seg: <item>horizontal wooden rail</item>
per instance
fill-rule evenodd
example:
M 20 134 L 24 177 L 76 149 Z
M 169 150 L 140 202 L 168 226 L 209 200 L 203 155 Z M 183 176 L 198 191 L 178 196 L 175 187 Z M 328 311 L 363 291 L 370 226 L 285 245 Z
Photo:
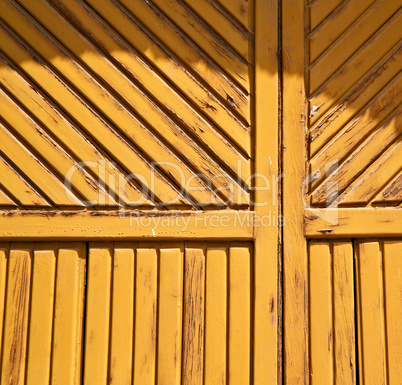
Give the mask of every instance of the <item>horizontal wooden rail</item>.
M 136 239 L 156 239 L 160 240 L 179 239 L 253 240 L 253 226 L 256 220 L 255 213 L 248 211 L 223 211 L 198 213 L 185 211 L 165 212 L 110 212 L 106 211 L 88 212 L 73 212 L 69 211 L 61 212 L 48 211 L 36 212 L 0 212 L 0 240 L 30 240 L 34 239 L 49 240 L 63 239 L 74 240 L 90 240 L 113 239 L 121 240 Z M 262 225 L 269 226 L 268 220 L 264 219 Z
M 402 231 L 402 209 L 396 208 L 375 208 L 365 209 L 314 209 L 306 210 L 305 217 L 305 236 L 309 238 L 327 238 L 346 237 L 350 238 L 373 237 L 401 237 Z

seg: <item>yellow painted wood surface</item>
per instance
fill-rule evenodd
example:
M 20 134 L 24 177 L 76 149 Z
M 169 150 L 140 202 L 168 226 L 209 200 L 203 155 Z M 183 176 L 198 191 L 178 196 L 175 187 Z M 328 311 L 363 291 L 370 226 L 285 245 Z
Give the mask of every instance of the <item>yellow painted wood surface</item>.
M 181 384 L 182 344 L 183 316 L 183 278 L 184 256 L 184 247 L 181 243 L 171 244 L 162 245 L 159 254 L 159 266 L 158 315 L 158 331 L 157 382 L 177 385 Z
M 356 384 L 357 369 L 356 355 L 355 316 L 356 306 L 354 298 L 354 271 L 353 267 L 354 263 L 353 246 L 351 241 L 345 240 L 343 241 L 336 241 L 332 243 L 333 283 L 333 306 L 334 328 L 333 332 L 334 348 L 334 367 L 335 371 L 334 380 L 334 384 L 339 384 L 352 385 Z
M 35 248 L 32 261 L 32 269 L 31 302 L 29 326 L 27 366 L 26 384 L 31 385 L 42 383 L 49 383 L 51 364 L 51 350 L 54 308 L 56 261 L 57 255 L 57 245 L 45 244 Z
M 84 367 L 84 385 L 106 383 L 108 379 L 109 330 L 110 326 L 111 280 L 111 276 L 113 252 L 111 244 L 100 245 L 94 244 L 90 244 L 88 260 L 88 277 L 87 286 L 85 348 Z
M 250 274 L 251 260 L 250 249 L 246 246 L 232 244 L 230 249 L 228 269 L 229 273 L 229 289 L 228 332 L 228 342 L 229 346 L 228 353 L 229 357 L 228 374 L 229 380 L 231 384 L 248 384 L 250 380 L 250 359 L 251 323 L 249 310 L 251 305 L 251 285 Z
M 140 245 L 136 252 L 136 276 L 135 319 L 134 342 L 134 384 L 154 384 L 156 376 L 156 353 L 157 319 L 158 315 L 157 310 L 157 278 L 158 274 L 157 257 L 157 251 L 150 245 Z
M 388 362 L 388 379 L 390 384 L 397 383 L 401 377 L 402 373 L 402 329 L 400 321 L 402 317 L 402 308 L 401 304 L 402 300 L 402 242 L 389 240 L 383 242 L 382 248 L 383 252 L 383 263 L 385 307 L 386 335 L 387 356 Z
M 134 335 L 135 277 L 135 244 L 115 244 L 113 255 L 113 279 L 111 313 L 109 367 L 109 378 L 112 383 L 119 384 L 130 384 L 132 380 L 133 356 L 132 342 Z
M 205 305 L 206 309 L 205 316 L 205 345 L 204 368 L 204 381 L 205 385 L 220 384 L 224 385 L 227 381 L 227 353 L 228 323 L 227 319 L 228 301 L 227 281 L 228 273 L 228 251 L 226 247 L 222 246 L 215 248 L 211 247 L 207 249 L 206 262 L 206 294 Z
M 184 266 L 185 275 L 184 288 L 184 310 L 183 349 L 182 382 L 191 385 L 202 385 L 203 381 L 204 359 L 204 344 L 205 326 L 204 322 L 205 306 L 205 250 L 202 245 L 193 244 L 189 246 L 186 252 Z
M 328 243 L 311 243 L 309 246 L 309 280 L 310 322 L 309 326 L 310 330 L 310 381 L 312 385 L 323 383 L 333 384 L 333 378 L 332 374 L 334 370 L 333 363 L 333 317 L 332 300 L 333 296 L 332 287 L 332 259 L 330 253 L 330 247 Z
M 399 383 L 397 378 L 401 371 L 401 361 L 399 351 L 402 328 L 396 320 L 399 316 L 402 300 L 400 293 L 400 260 L 402 243 L 400 239 L 364 239 L 358 240 L 336 239 L 332 241 L 322 240 L 309 242 L 309 287 L 310 383 L 356 384 L 360 381 L 366 384 L 374 384 Z
M 32 257 L 32 245 L 15 244 L 11 246 L 9 254 L 7 281 L 7 289 L 5 303 L 5 312 L 3 326 L 3 337 L 1 375 L 1 384 L 21 385 L 25 383 L 26 375 L 25 371 L 26 367 L 27 345 L 30 292 L 31 279 Z
M 76 385 L 81 383 L 82 373 L 83 332 L 84 326 L 83 322 L 84 312 L 86 265 L 86 248 L 84 244 L 60 244 L 57 257 L 55 306 L 54 311 L 52 353 L 51 384 L 55 385 L 70 384 Z

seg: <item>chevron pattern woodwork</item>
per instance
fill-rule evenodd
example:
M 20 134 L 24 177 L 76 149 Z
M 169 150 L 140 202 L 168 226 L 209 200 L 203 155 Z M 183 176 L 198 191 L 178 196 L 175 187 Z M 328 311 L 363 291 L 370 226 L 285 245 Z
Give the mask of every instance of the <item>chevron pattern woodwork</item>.
M 310 199 L 313 206 L 396 206 L 402 204 L 402 117 L 401 113 L 402 89 L 401 69 L 402 59 L 402 29 L 401 0 L 387 0 L 312 0 L 309 5 L 310 29 L 306 38 L 308 65 L 309 142 Z
M 0 0 L 0 207 L 19 209 L 119 207 L 151 208 L 205 208 L 248 207 L 252 154 L 251 93 L 253 73 L 253 39 L 251 14 L 252 2 L 241 0 Z

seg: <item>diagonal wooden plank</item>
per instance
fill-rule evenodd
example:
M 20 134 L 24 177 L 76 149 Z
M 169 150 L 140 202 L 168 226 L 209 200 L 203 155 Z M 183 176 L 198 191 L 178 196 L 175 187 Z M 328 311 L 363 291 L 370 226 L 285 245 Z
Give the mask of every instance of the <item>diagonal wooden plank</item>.
M 185 189 L 185 183 L 191 182 L 193 188 L 189 194 L 195 203 L 209 203 L 214 195 L 197 175 L 198 173 L 222 175 L 221 179 L 215 178 L 212 183 L 218 188 L 222 187 L 222 181 L 236 189 L 235 185 L 227 181 L 222 169 L 202 152 L 195 143 L 189 140 L 187 135 L 167 117 L 141 92 L 104 57 L 87 45 L 80 35 L 76 33 L 69 35 L 73 30 L 59 28 L 63 25 L 60 15 L 43 2 L 37 2 L 33 7 L 31 2 L 23 2 L 24 6 L 40 20 L 76 54 L 87 52 L 80 57 L 88 67 L 107 82 L 109 87 L 113 87 L 120 96 L 119 101 L 89 73 L 77 63 L 75 59 L 51 38 L 47 35 L 46 31 L 41 28 L 19 9 L 11 4 L 2 6 L 2 10 L 7 17 L 7 21 L 16 27 L 17 32 L 25 39 L 29 41 L 40 54 L 46 58 L 51 58 L 51 63 L 64 77 L 87 97 L 89 101 L 111 121 L 154 162 L 158 162 L 160 167 L 175 181 L 176 186 Z M 148 122 L 147 126 L 132 113 L 133 109 L 128 110 L 126 102 L 142 116 L 146 116 Z M 197 167 L 195 173 L 189 170 L 187 164 Z M 222 189 L 225 198 L 230 199 L 228 194 Z M 154 133 L 148 130 L 151 124 Z M 181 154 L 181 159 L 176 158 Z M 155 136 L 155 130 L 159 137 Z
M 402 200 L 402 174 L 400 174 L 387 186 L 386 186 L 384 190 L 380 192 L 377 196 L 373 201 L 373 203 L 386 203 L 390 204 L 393 203 L 397 204 L 401 202 Z
M 7 130 L 3 123 L 0 122 L 0 141 L 2 144 L 2 151 L 25 175 L 29 176 L 30 179 L 56 206 L 83 206 L 82 202 L 69 190 L 65 188 L 64 184 L 60 181 L 19 141 Z
M 51 207 L 51 205 L 39 195 L 39 193 L 32 188 L 10 165 L 5 160 L 0 157 L 0 167 L 1 183 L 3 187 L 12 192 L 14 199 L 21 205 L 25 207 L 27 206 L 30 207 Z
M 363 5 L 361 0 L 350 0 L 342 3 L 331 16 L 332 17 L 328 19 L 314 31 L 312 33 L 309 40 L 310 42 L 310 63 L 317 59 L 318 56 L 323 53 L 328 46 L 338 37 L 373 3 L 378 0 L 366 0 Z
M 379 159 L 366 169 L 362 177 L 351 184 L 347 190 L 349 191 L 344 198 L 340 197 L 339 203 L 342 204 L 367 205 L 380 190 L 401 171 L 402 147 L 402 141 L 399 141 L 385 152 Z
M 30 65 L 40 60 L 23 46 L 11 35 L 7 29 L 0 25 L 0 50 L 7 51 L 7 55 L 13 60 L 34 79 L 37 83 L 41 84 L 43 88 L 54 100 L 62 105 L 67 104 L 69 107 L 69 113 L 71 117 L 81 124 L 85 131 L 95 139 L 97 143 L 103 144 L 107 143 L 109 151 L 118 162 L 130 173 L 131 177 L 135 180 L 139 179 L 144 186 L 146 192 L 150 191 L 152 197 L 157 200 L 161 200 L 165 202 L 175 202 L 179 204 L 186 201 L 156 172 L 157 177 L 152 180 L 152 171 L 149 164 L 124 140 L 91 108 L 71 89 L 67 87 L 65 83 L 42 62 L 40 65 Z
M 120 96 L 120 100 L 116 100 L 109 92 L 75 61 L 73 57 L 60 46 L 29 18 L 30 23 L 16 29 L 27 39 L 31 39 L 32 34 L 36 37 L 34 46 L 43 56 L 52 57 L 51 63 L 101 111 L 134 143 L 139 146 L 142 152 L 146 152 L 153 162 L 158 162 L 161 169 L 174 180 L 177 187 L 186 189 L 185 183 L 191 183 L 191 188 L 186 192 L 195 203 L 209 204 L 214 198 L 214 192 L 208 190 L 208 185 L 197 175 L 202 174 L 218 176 L 209 180 L 214 188 L 230 202 L 232 197 L 246 197 L 238 192 L 239 187 L 234 179 L 230 179 L 221 167 L 198 147 L 186 134 L 181 128 L 163 114 L 158 107 L 154 104 L 108 61 L 96 51 L 82 55 L 82 60 L 100 76 L 108 81 L 108 85 L 114 88 Z M 74 34 L 75 40 L 67 39 L 68 31 L 64 31 L 60 37 L 60 16 L 48 7 L 42 8 L 40 3 L 28 9 L 44 22 L 59 38 L 63 37 L 63 42 L 76 53 L 80 48 L 85 50 L 88 46 L 80 46 L 79 34 Z M 23 22 L 27 17 L 22 11 L 11 6 L 3 8 L 8 16 L 8 22 Z M 148 122 L 144 122 L 134 115 L 132 108 L 128 109 L 126 102 L 136 109 L 142 117 L 146 117 Z
M 0 188 L 0 206 L 16 206 L 16 203 L 11 200 L 6 193 L 1 190 L 1 186 Z M 2 176 L 3 178 L 3 175 Z
M 315 62 L 311 68 L 309 76 L 310 82 L 310 93 L 314 93 L 320 85 L 331 76 L 332 72 L 338 68 L 356 52 L 381 26 L 385 24 L 388 19 L 400 8 L 399 2 L 392 0 L 382 0 L 374 4 L 364 17 L 349 27 L 341 37 L 336 41 L 329 48 L 321 57 L 318 62 Z
M 218 35 L 238 53 L 246 60 L 249 60 L 250 51 L 251 35 L 250 35 L 240 28 L 215 4 L 213 0 L 183 0 L 188 6 L 210 26 L 212 31 L 216 31 Z
M 227 76 L 224 71 L 216 65 L 187 37 L 150 2 L 145 2 L 141 0 L 133 0 L 125 4 L 126 8 L 108 0 L 87 1 L 89 5 L 111 25 L 128 42 L 167 77 L 174 77 L 174 83 L 180 79 L 190 77 L 215 93 L 227 107 L 238 114 L 250 124 L 251 100 L 249 95 L 245 93 L 233 82 Z M 207 98 L 206 102 L 210 103 Z
M 250 14 L 249 5 L 247 1 L 243 0 L 213 0 L 218 3 L 234 16 L 246 29 L 250 30 Z
M 313 30 L 341 4 L 344 0 L 315 0 L 310 1 L 309 10 L 310 26 L 310 30 Z
M 347 186 L 363 172 L 364 168 L 368 166 L 378 158 L 387 148 L 392 142 L 398 139 L 401 134 L 399 128 L 402 123 L 402 109 L 400 108 L 380 127 L 357 148 L 340 167 L 337 168 L 311 195 L 313 204 L 318 204 L 323 205 L 332 201 L 336 198 L 338 194 L 343 192 Z
M 250 155 L 250 132 L 209 93 L 180 67 L 172 64 L 172 70 L 165 71 L 169 76 L 170 83 L 166 80 L 147 64 L 139 56 L 130 46 L 114 33 L 86 6 L 80 4 L 74 0 L 64 0 L 60 9 L 62 3 L 57 3 L 58 9 L 65 17 L 85 34 L 87 39 L 91 39 L 97 47 L 115 60 L 115 64 L 123 66 L 125 73 L 129 73 L 142 88 L 146 90 L 153 102 L 163 107 L 164 111 L 172 118 L 177 118 L 180 124 L 207 150 L 213 153 L 219 153 L 219 148 L 226 147 L 233 150 L 223 154 L 225 163 L 235 171 L 238 160 L 242 160 L 242 169 L 246 170 L 250 167 L 236 149 L 231 146 L 230 141 L 234 141 L 238 147 Z M 218 128 L 203 117 L 204 113 L 216 123 Z M 194 110 L 187 98 L 199 106 Z M 175 90 L 177 86 L 184 91 L 185 95 Z M 223 131 L 224 137 L 219 133 Z M 225 138 L 229 138 L 229 143 Z
M 61 180 L 65 182 L 66 188 L 71 182 L 71 187 L 86 201 L 85 205 L 100 206 L 117 206 L 116 201 L 83 169 L 76 166 L 76 161 L 67 153 L 35 122 L 0 88 L 0 103 L 4 109 L 3 118 L 29 145 L 32 153 L 36 156 L 40 154 L 41 158 L 45 160 L 50 169 L 56 172 Z
M 398 12 L 374 35 L 372 36 L 356 54 L 334 73 L 328 81 L 321 87 L 316 92 L 310 99 L 309 104 L 309 110 L 311 111 L 312 106 L 319 106 L 319 112 L 311 118 L 311 123 L 314 124 L 320 116 L 321 116 L 327 111 L 357 83 L 367 74 L 372 73 L 377 63 L 393 49 L 400 46 L 400 29 L 399 27 L 402 22 L 402 13 Z
M 204 23 L 179 0 L 153 0 L 152 2 L 158 6 L 164 14 L 172 20 L 181 29 L 206 53 L 240 85 L 247 91 L 250 92 L 250 76 L 249 65 L 231 50 L 226 43 L 219 39 Z M 126 5 L 128 0 L 120 0 Z
M 402 46 L 392 52 L 379 62 L 375 69 L 372 71 L 360 82 L 343 98 L 330 109 L 327 113 L 322 115 L 312 127 L 310 135 L 310 156 L 313 156 L 360 111 L 374 99 L 381 91 L 400 71 L 402 64 Z
M 112 196 L 116 197 L 122 205 L 130 205 L 153 206 L 151 202 L 144 197 L 144 195 L 127 180 L 125 175 L 120 172 L 111 161 L 105 158 L 102 154 L 79 129 L 58 110 L 57 106 L 42 93 L 26 78 L 19 73 L 17 71 L 8 60 L 0 55 L 0 84 L 33 116 L 44 125 L 57 141 L 63 145 L 69 153 L 76 157 L 91 172 L 97 177 L 100 183 L 106 185 Z M 20 189 L 14 189 L 20 192 Z M 18 193 L 14 190 L 14 194 Z
M 350 122 L 313 157 L 310 162 L 310 171 L 314 178 L 312 185 L 313 189 L 321 182 L 324 177 L 322 170 L 331 168 L 336 163 L 341 163 L 345 160 L 352 150 L 358 146 L 363 140 L 375 130 L 377 126 L 391 114 L 400 104 L 402 93 L 402 77 L 398 77 L 387 86 L 370 104 L 361 114 L 357 116 Z

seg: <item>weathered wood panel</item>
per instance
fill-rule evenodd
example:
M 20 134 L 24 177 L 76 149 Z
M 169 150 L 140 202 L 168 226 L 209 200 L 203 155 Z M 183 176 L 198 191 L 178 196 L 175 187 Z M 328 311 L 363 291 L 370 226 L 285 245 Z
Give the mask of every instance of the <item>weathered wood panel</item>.
M 401 59 L 401 2 L 389 0 L 374 1 L 370 0 L 361 1 L 353 0 L 345 2 L 317 0 L 312 2 L 306 9 L 310 22 L 305 41 L 305 54 L 308 66 L 305 75 L 308 85 L 306 92 L 308 103 L 309 159 L 308 164 L 310 177 L 309 196 L 312 206 L 321 207 L 330 205 L 349 207 L 396 206 L 402 200 L 397 197 L 388 198 L 390 185 L 394 183 L 398 191 L 401 173 L 399 147 L 402 132 L 401 113 L 401 99 L 402 85 L 400 77 Z
M 57 207 L 92 208 L 102 206 L 116 209 L 156 207 L 217 208 L 250 205 L 253 133 L 251 118 L 254 57 L 253 16 L 248 4 L 234 7 L 212 1 L 121 1 L 117 3 L 110 0 L 95 1 L 59 0 L 46 1 L 0 0 L 0 102 L 4 109 L 0 123 L 2 144 L 0 155 L 17 176 L 17 181 L 0 183 L 0 205 L 5 208 Z M 18 190 L 23 183 L 31 187 L 29 198 Z
M 400 239 L 382 239 L 340 240 L 331 240 L 309 241 L 309 311 L 310 377 L 311 383 L 342 384 L 355 384 L 361 382 L 365 384 L 391 384 L 398 383 L 402 368 L 400 349 L 402 338 L 402 328 L 398 318 L 402 305 L 401 286 L 402 252 Z
M 90 243 L 46 243 L 2 244 L 0 248 L 0 314 L 5 314 L 0 333 L 2 340 L 2 385 L 47 383 L 67 385 L 90 384 L 181 384 L 252 384 L 251 373 L 254 354 L 252 347 L 253 293 L 254 275 L 252 245 L 248 243 L 207 242 L 189 243 L 94 242 Z

